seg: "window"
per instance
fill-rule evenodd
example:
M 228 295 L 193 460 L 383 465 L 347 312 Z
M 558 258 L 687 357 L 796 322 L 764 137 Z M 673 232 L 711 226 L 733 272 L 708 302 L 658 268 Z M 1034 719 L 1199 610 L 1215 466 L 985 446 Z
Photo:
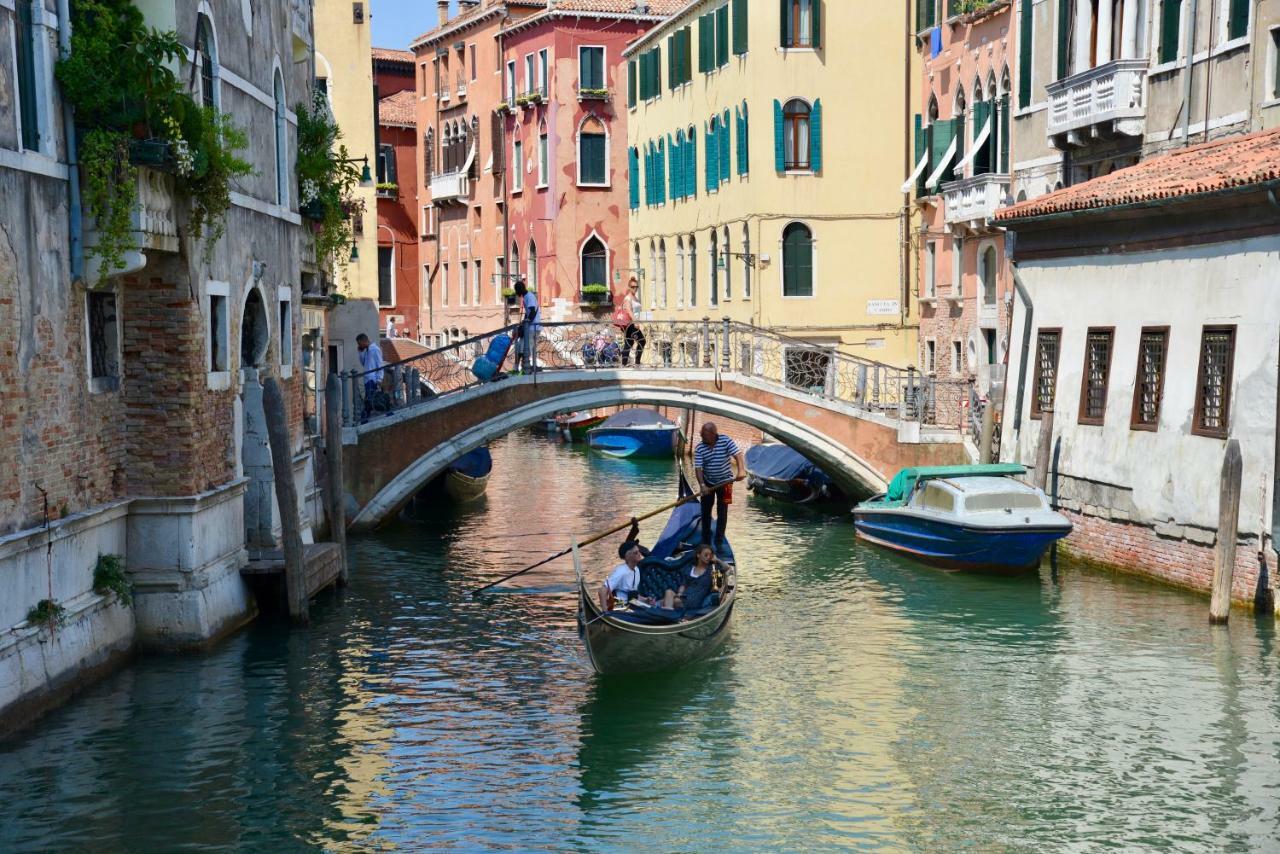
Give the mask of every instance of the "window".
M 788 101 L 783 110 L 784 134 L 784 171 L 808 171 L 811 167 L 810 123 L 811 113 L 809 105 L 799 98 Z
M 470 270 L 468 261 L 461 261 L 460 266 L 459 289 L 459 305 L 466 306 L 469 301 L 469 285 L 470 281 L 469 274 Z
M 1102 425 L 1104 421 L 1109 383 L 1109 374 L 1114 333 L 1114 328 L 1089 328 L 1086 337 L 1080 404 L 1078 420 L 1081 424 Z
M 513 192 L 517 192 L 521 191 L 523 187 L 524 161 L 523 157 L 522 140 L 516 139 L 513 143 L 512 176 L 512 186 Z
M 963 350 L 962 343 L 957 340 L 952 342 L 951 365 L 951 371 L 954 376 L 959 376 L 963 371 L 964 366 L 963 359 Z
M 936 343 L 933 339 L 925 341 L 924 358 L 922 369 L 926 374 L 932 375 L 936 373 Z
M 783 233 L 783 297 L 813 297 L 813 243 L 812 234 L 807 226 L 800 223 L 792 223 L 786 227 Z
M 474 82 L 477 78 L 476 45 L 472 43 L 469 47 L 470 69 L 470 79 Z
M 1232 386 L 1235 337 L 1236 328 L 1232 326 L 1206 326 L 1202 333 L 1192 433 L 1199 435 L 1225 439 L 1229 433 L 1230 401 Z
M 751 299 L 751 291 L 752 259 L 749 257 L 751 253 L 750 230 L 748 224 L 744 222 L 742 232 L 742 249 L 743 255 L 742 259 L 743 269 L 743 292 L 744 298 Z
M 723 243 L 722 252 L 724 275 L 724 300 L 732 300 L 732 295 L 731 272 L 733 267 L 729 228 L 726 225 L 723 230 Z
M 1160 63 L 1172 62 L 1178 58 L 1180 50 L 1181 14 L 1181 0 L 1162 0 L 1160 11 L 1160 23 L 1158 53 L 1158 59 Z
M 689 273 L 689 305 L 691 308 L 697 306 L 697 259 L 696 238 L 690 234 L 689 239 L 688 259 Z
M 661 47 L 656 47 L 639 55 L 638 60 L 638 90 L 639 100 L 643 101 L 659 97 L 661 93 Z M 585 87 L 586 83 L 579 83 Z
M 507 62 L 506 68 L 507 98 L 507 103 L 508 107 L 514 107 L 517 96 L 516 65 L 516 61 L 512 60 Z
M 602 285 L 607 285 L 608 279 L 608 269 L 607 251 L 601 240 L 593 234 L 583 245 L 581 252 L 581 286 L 597 284 Z
M 788 49 L 807 48 L 819 48 L 821 24 L 820 20 L 821 0 L 782 0 L 781 46 Z
M 119 359 L 119 330 L 117 310 L 117 298 L 115 293 L 102 291 L 89 291 L 87 297 L 87 304 L 91 389 L 95 392 L 118 390 L 120 374 Z
M 531 93 L 537 90 L 535 71 L 535 59 L 533 54 L 527 54 L 524 59 L 525 69 L 525 93 Z
M 658 257 L 655 243 L 651 240 L 649 244 L 650 270 L 649 278 L 655 285 L 658 281 Z M 648 292 L 650 309 L 657 308 L 657 300 L 656 287 L 647 288 Z
M 278 302 L 278 312 L 279 360 L 282 368 L 287 368 L 292 365 L 293 347 L 293 329 L 291 303 L 288 290 L 282 290 Z
M 473 303 L 478 306 L 481 303 L 482 293 L 482 266 L 480 260 L 475 260 L 472 265 L 473 277 Z
M 377 182 L 380 184 L 385 183 L 395 184 L 397 182 L 395 152 L 394 146 L 384 143 L 379 144 L 376 165 Z
M 1149 327 L 1142 329 L 1139 345 L 1131 423 L 1131 429 L 1153 431 L 1158 429 L 1163 392 L 1168 336 L 1168 327 Z
M 423 167 L 425 179 L 429 182 L 434 173 L 434 129 L 430 127 L 424 135 L 423 156 Z
M 657 279 L 657 290 L 658 307 L 663 309 L 667 308 L 667 260 L 665 240 L 660 238 L 658 246 Z
M 547 48 L 542 48 L 538 53 L 539 90 L 546 96 L 549 91 L 549 56 Z
M 997 254 L 994 248 L 989 246 L 982 252 L 981 277 L 983 292 L 983 304 L 987 306 L 995 306 L 997 302 L 997 277 L 998 263 Z
M 924 264 L 924 295 L 927 299 L 936 297 L 936 241 L 928 241 L 926 245 Z
M 963 285 L 964 238 L 954 237 L 952 241 L 952 268 L 951 291 L 953 296 L 963 298 Z
M 287 146 L 286 139 L 287 129 L 286 120 L 285 95 L 282 76 L 278 69 L 274 75 L 275 145 L 276 188 L 276 203 L 285 207 L 288 203 Z
M 440 303 L 443 306 L 449 306 L 449 263 L 443 263 L 439 266 L 440 274 L 441 300 Z
M 40 150 L 40 119 L 39 102 L 36 84 L 36 24 L 36 9 L 43 13 L 43 2 L 36 7 L 31 0 L 17 0 L 16 6 L 17 16 L 15 36 L 16 49 L 16 63 L 21 147 L 26 150 Z
M 730 45 L 729 20 L 729 5 L 722 5 L 715 12 L 716 60 L 717 67 L 725 66 L 728 62 Z
M 202 105 L 207 108 L 218 108 L 220 100 L 217 85 L 218 77 L 216 45 L 213 35 L 211 23 L 206 15 L 200 13 L 197 24 L 196 49 L 199 57 L 200 83 L 199 98 Z
M 1221 7 L 1222 13 L 1226 18 L 1220 31 L 1225 34 L 1225 39 L 1220 39 L 1228 41 L 1245 38 L 1249 34 L 1251 0 L 1229 0 Z
M 581 124 L 579 134 L 579 170 L 578 183 L 584 185 L 608 186 L 607 168 L 607 134 L 604 124 L 594 116 L 589 116 Z
M 209 371 L 213 373 L 229 372 L 229 327 L 227 305 L 227 290 L 224 285 L 224 292 L 220 293 L 211 292 L 209 296 L 209 336 L 208 343 L 210 358 Z
M 514 283 L 520 279 L 520 253 L 517 245 L 513 243 L 511 249 L 511 254 L 510 275 L 512 277 L 511 286 L 514 287 Z
M 1272 51 L 1271 49 L 1271 98 L 1276 99 L 1280 99 L 1280 28 L 1271 30 Z
M 719 305 L 719 280 L 718 271 L 720 258 L 718 244 L 718 236 L 716 230 L 712 228 L 710 237 L 709 268 L 710 273 L 709 286 L 710 305 L 715 306 Z
M 605 89 L 604 58 L 604 48 L 597 46 L 581 46 L 579 50 L 579 89 Z
M 548 184 L 549 168 L 549 146 L 548 133 L 544 122 L 540 130 L 538 144 L 538 187 L 546 187 Z
M 955 513 L 955 496 L 940 484 L 929 482 L 919 492 L 918 506 L 948 514 Z
M 628 62 L 627 89 L 627 98 L 628 108 L 633 109 L 636 107 L 638 98 L 638 81 L 637 60 L 631 60 Z
M 1041 329 L 1038 334 L 1036 354 L 1035 376 L 1033 389 L 1034 393 L 1031 403 L 1031 418 L 1038 418 L 1045 412 L 1053 410 L 1056 388 L 1056 376 L 1061 329 Z
M 441 68 L 441 64 L 438 57 L 432 61 L 433 69 L 433 91 L 438 99 L 441 94 L 441 79 L 442 75 Z
M 535 241 L 531 238 L 528 245 L 528 251 L 526 261 L 526 283 L 530 290 L 537 291 L 538 283 L 538 256 L 537 247 Z
M 392 264 L 393 260 L 393 247 L 387 246 L 378 246 L 378 303 L 382 306 L 389 306 L 394 305 Z

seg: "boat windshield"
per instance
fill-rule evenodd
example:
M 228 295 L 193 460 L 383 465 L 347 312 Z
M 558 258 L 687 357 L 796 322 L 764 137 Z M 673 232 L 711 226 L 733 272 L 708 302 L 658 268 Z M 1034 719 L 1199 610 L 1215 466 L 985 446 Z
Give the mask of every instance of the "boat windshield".
M 1039 495 L 1029 492 L 1006 492 L 1004 493 L 985 493 L 967 496 L 965 500 L 965 509 L 970 512 L 1000 511 L 1007 509 L 1043 509 L 1042 500 Z
M 918 506 L 952 514 L 955 510 L 955 496 L 940 485 L 933 483 L 929 483 L 922 489 L 918 502 Z

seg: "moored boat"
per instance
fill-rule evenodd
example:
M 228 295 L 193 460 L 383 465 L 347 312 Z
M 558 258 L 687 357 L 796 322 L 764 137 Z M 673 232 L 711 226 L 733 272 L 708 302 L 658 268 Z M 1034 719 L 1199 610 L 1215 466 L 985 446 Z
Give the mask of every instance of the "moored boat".
M 606 416 L 597 415 L 590 411 L 570 413 L 556 417 L 557 426 L 566 440 L 572 442 L 580 442 L 585 441 L 588 431 L 606 421 Z
M 1049 546 L 1071 532 L 1071 521 L 1051 509 L 1043 491 L 1013 478 L 1026 472 L 1021 465 L 997 464 L 907 468 L 896 474 L 886 493 L 859 504 L 853 510 L 858 538 L 915 557 L 919 560 L 951 570 L 988 570 L 1014 572 L 1036 567 Z
M 673 457 L 679 434 L 679 426 L 655 411 L 648 409 L 627 409 L 617 413 L 587 432 L 588 445 L 592 448 L 613 457 L 639 457 L 668 458 Z
M 602 612 L 594 591 L 584 578 L 576 548 L 573 557 L 579 586 L 578 628 L 593 668 L 600 674 L 656 672 L 678 668 L 711 655 L 725 639 L 735 602 L 736 586 L 736 565 L 730 545 L 722 543 L 718 555 L 729 567 L 724 573 L 721 589 L 710 604 L 693 612 L 676 613 L 634 605 Z M 640 595 L 659 599 L 667 588 L 679 583 L 679 572 L 693 560 L 694 548 L 700 538 L 700 509 L 696 503 L 678 505 L 649 557 L 640 564 Z
M 752 446 L 745 454 L 748 489 L 760 495 L 798 504 L 842 500 L 846 497 L 827 474 L 797 451 L 782 443 L 769 443 Z
M 485 492 L 492 469 L 492 458 L 488 448 L 482 445 L 451 463 L 445 474 L 444 483 L 447 494 L 457 502 L 463 503 L 475 500 L 482 496 Z

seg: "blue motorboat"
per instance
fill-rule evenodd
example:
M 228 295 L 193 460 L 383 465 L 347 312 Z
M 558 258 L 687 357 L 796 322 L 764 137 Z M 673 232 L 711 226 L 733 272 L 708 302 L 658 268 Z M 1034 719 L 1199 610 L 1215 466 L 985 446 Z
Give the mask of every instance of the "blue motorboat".
M 799 504 L 843 500 L 845 495 L 825 472 L 797 451 L 782 443 L 757 444 L 746 451 L 747 488 L 759 495 Z
M 1036 567 L 1049 546 L 1072 531 L 1072 523 L 1051 508 L 1043 491 L 1013 478 L 1026 474 L 1022 465 L 998 464 L 906 468 L 895 476 L 886 493 L 859 504 L 853 510 L 857 537 L 949 570 L 980 570 L 1014 572 Z
M 669 458 L 674 456 L 679 434 L 679 426 L 654 410 L 638 408 L 622 410 L 587 432 L 587 439 L 589 447 L 610 456 L 622 458 L 634 457 Z

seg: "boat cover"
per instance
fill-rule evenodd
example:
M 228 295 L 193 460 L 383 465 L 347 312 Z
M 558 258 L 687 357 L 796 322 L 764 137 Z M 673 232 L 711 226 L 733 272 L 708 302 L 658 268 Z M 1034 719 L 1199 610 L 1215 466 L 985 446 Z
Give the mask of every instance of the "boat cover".
M 449 465 L 449 469 L 469 477 L 476 478 L 488 475 L 492 470 L 492 460 L 489 448 L 481 446 L 459 458 Z
M 830 484 L 832 480 L 823 471 L 798 452 L 784 444 L 760 444 L 749 448 L 745 455 L 748 471 L 759 478 L 787 481 L 801 479 L 815 486 Z
M 935 479 L 945 479 L 980 476 L 1013 476 L 1025 474 L 1026 470 L 1024 466 L 1017 464 L 988 464 L 986 465 L 974 465 L 915 467 L 902 469 L 892 480 L 884 497 L 874 503 L 881 506 L 902 506 L 908 501 L 920 481 Z
M 603 422 L 598 429 L 621 428 L 640 427 L 658 425 L 668 427 L 676 427 L 677 425 L 654 410 L 641 408 L 634 408 L 620 411 Z

